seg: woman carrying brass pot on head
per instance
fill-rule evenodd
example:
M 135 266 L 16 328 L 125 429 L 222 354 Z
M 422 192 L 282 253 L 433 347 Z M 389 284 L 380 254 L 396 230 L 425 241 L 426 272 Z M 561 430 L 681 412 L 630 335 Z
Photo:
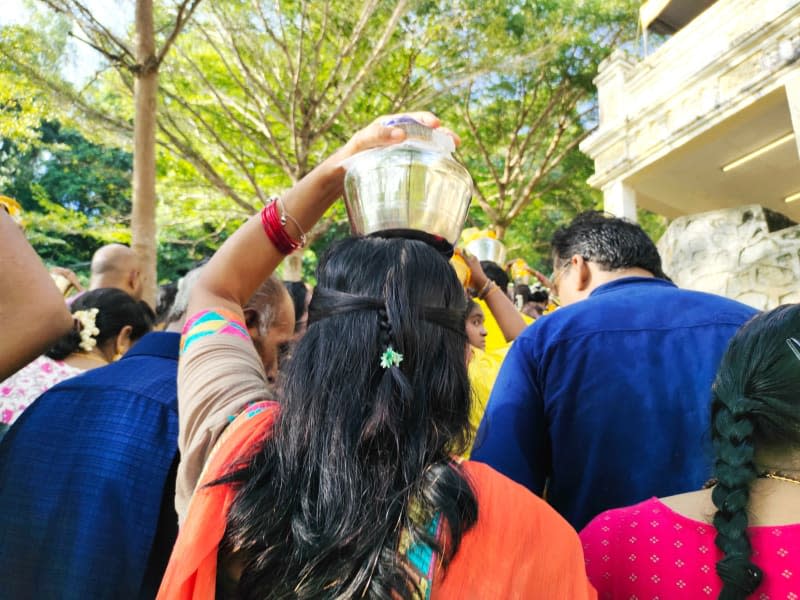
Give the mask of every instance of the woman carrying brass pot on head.
M 268 398 L 238 417 L 223 435 L 190 506 L 158 597 L 163 598 L 402 598 L 594 598 L 585 576 L 576 533 L 540 499 L 483 465 L 454 460 L 453 455 L 463 449 L 468 430 L 469 388 L 464 358 L 466 297 L 446 259 L 424 240 L 376 235 L 346 239 L 334 245 L 320 261 L 307 331 L 292 354 L 277 398 Z M 258 381 L 252 347 L 242 335 L 243 317 L 240 306 L 342 193 L 343 161 L 365 149 L 402 143 L 406 133 L 379 120 L 354 135 L 351 140 L 230 238 L 210 261 L 197 284 L 188 310 L 195 314 L 184 333 L 181 377 L 203 375 L 192 367 L 193 354 L 202 347 L 206 356 L 217 342 L 229 361 L 234 353 L 240 366 L 229 375 L 233 395 L 241 378 Z M 439 120 L 428 112 L 410 115 L 427 127 L 438 128 Z

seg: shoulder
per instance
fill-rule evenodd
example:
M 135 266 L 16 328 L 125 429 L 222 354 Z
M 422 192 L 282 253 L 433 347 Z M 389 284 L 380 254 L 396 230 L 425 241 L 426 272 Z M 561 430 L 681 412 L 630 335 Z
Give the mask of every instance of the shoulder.
M 513 537 L 518 535 L 524 537 L 531 533 L 535 533 L 535 539 L 551 536 L 563 539 L 576 540 L 576 532 L 549 504 L 526 488 L 485 464 L 466 460 L 461 466 L 476 495 L 479 508 L 479 521 L 482 526 L 500 526 Z M 507 530 L 512 518 L 514 525 L 513 532 Z
M 588 523 L 580 533 L 580 537 L 588 559 L 593 552 L 602 549 L 607 552 L 609 547 L 614 545 L 614 540 L 622 533 L 630 529 L 636 529 L 643 530 L 639 523 L 647 523 L 649 527 L 658 527 L 652 523 L 660 523 L 673 520 L 674 512 L 657 498 L 651 498 L 640 503 L 603 512 L 598 515 Z
M 148 354 L 125 357 L 121 360 L 106 366 L 86 371 L 79 375 L 63 381 L 45 393 L 48 397 L 57 398 L 59 402 L 65 402 L 71 399 L 81 403 L 88 398 L 95 404 L 102 400 L 104 410 L 114 410 L 109 403 L 147 400 L 153 403 L 166 406 L 173 410 L 177 408 L 177 360 L 166 357 Z
M 212 481 L 228 472 L 234 463 L 239 464 L 243 461 L 247 461 L 261 445 L 265 439 L 271 436 L 276 421 L 280 413 L 280 405 L 273 401 L 261 401 L 251 405 L 238 415 L 224 431 L 209 454 L 207 460 L 208 470 L 211 475 L 207 480 Z
M 438 589 L 434 588 L 434 598 L 526 598 L 583 600 L 597 597 L 587 579 L 581 547 L 577 534 L 561 516 L 545 502 L 526 489 L 483 464 L 467 461 L 461 466 L 475 493 L 478 504 L 478 521 L 466 534 Z

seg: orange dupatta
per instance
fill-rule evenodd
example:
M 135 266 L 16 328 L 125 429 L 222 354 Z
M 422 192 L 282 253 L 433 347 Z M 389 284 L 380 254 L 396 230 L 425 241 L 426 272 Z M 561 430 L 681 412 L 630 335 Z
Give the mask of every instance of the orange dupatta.
M 432 592 L 432 600 L 567 600 L 595 600 L 597 596 L 586 575 L 582 550 L 577 534 L 561 516 L 542 500 L 524 488 L 483 464 L 466 461 L 461 466 L 475 492 L 479 508 L 478 522 L 463 536 L 460 548 L 446 571 L 437 569 Z M 158 600 L 209 600 L 215 597 L 218 548 L 225 531 L 227 515 L 236 493 L 229 484 L 208 487 L 198 487 L 193 496 L 185 523 L 180 532 L 158 594 Z M 259 403 L 262 412 L 251 411 L 239 416 L 220 439 L 216 453 L 211 456 L 203 483 L 213 481 L 227 472 L 232 465 L 246 458 L 270 433 L 279 411 L 278 403 Z
M 235 497 L 235 490 L 229 485 L 204 486 L 228 472 L 231 466 L 247 458 L 271 432 L 279 410 L 278 402 L 258 403 L 262 410 L 257 413 L 251 409 L 241 415 L 228 427 L 216 446 L 216 452 L 210 456 L 206 472 L 192 498 L 184 525 L 180 531 L 157 596 L 157 600 L 208 600 L 215 597 L 218 548 L 226 529 L 226 517 Z

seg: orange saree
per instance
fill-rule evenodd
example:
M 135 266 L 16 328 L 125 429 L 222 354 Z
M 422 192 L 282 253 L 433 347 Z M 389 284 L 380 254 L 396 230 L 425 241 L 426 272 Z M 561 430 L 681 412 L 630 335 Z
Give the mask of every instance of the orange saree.
M 591 600 L 597 597 L 585 574 L 583 554 L 576 532 L 546 503 L 522 487 L 482 464 L 466 462 L 461 465 L 477 496 L 480 517 L 474 527 L 464 535 L 459 550 L 446 570 L 439 569 L 435 574 L 431 596 L 433 600 L 469 600 L 514 599 Z M 210 487 L 198 487 L 191 502 L 186 520 L 181 529 L 158 595 L 158 600 L 210 600 L 215 595 L 218 548 L 224 534 L 227 514 L 235 495 L 230 486 L 219 485 Z M 264 402 L 259 412 L 251 411 L 237 418 L 221 440 L 217 451 L 210 459 L 203 482 L 207 483 L 224 474 L 232 463 L 246 457 L 270 432 L 278 412 L 278 404 Z

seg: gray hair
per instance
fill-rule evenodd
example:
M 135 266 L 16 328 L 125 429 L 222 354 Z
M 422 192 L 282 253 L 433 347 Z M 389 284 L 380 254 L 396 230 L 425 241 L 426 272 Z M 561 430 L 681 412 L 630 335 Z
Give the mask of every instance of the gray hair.
M 164 321 L 167 325 L 181 320 L 186 316 L 186 312 L 193 287 L 197 281 L 203 267 L 201 266 L 193 269 L 186 273 L 183 277 L 179 279 L 177 292 L 175 298 L 168 314 Z
M 273 324 L 277 316 L 280 304 L 288 294 L 287 290 L 281 281 L 274 275 L 268 278 L 256 291 L 243 308 L 253 310 L 258 318 L 258 330 L 264 336 Z M 185 317 L 192 290 L 198 279 L 203 267 L 202 265 L 187 272 L 178 282 L 178 289 L 172 306 L 165 321 L 168 324 L 179 321 Z
M 282 281 L 273 274 L 257 289 L 244 308 L 253 310 L 258 316 L 258 326 L 260 334 L 265 335 L 274 323 L 277 316 L 280 305 L 289 295 Z

